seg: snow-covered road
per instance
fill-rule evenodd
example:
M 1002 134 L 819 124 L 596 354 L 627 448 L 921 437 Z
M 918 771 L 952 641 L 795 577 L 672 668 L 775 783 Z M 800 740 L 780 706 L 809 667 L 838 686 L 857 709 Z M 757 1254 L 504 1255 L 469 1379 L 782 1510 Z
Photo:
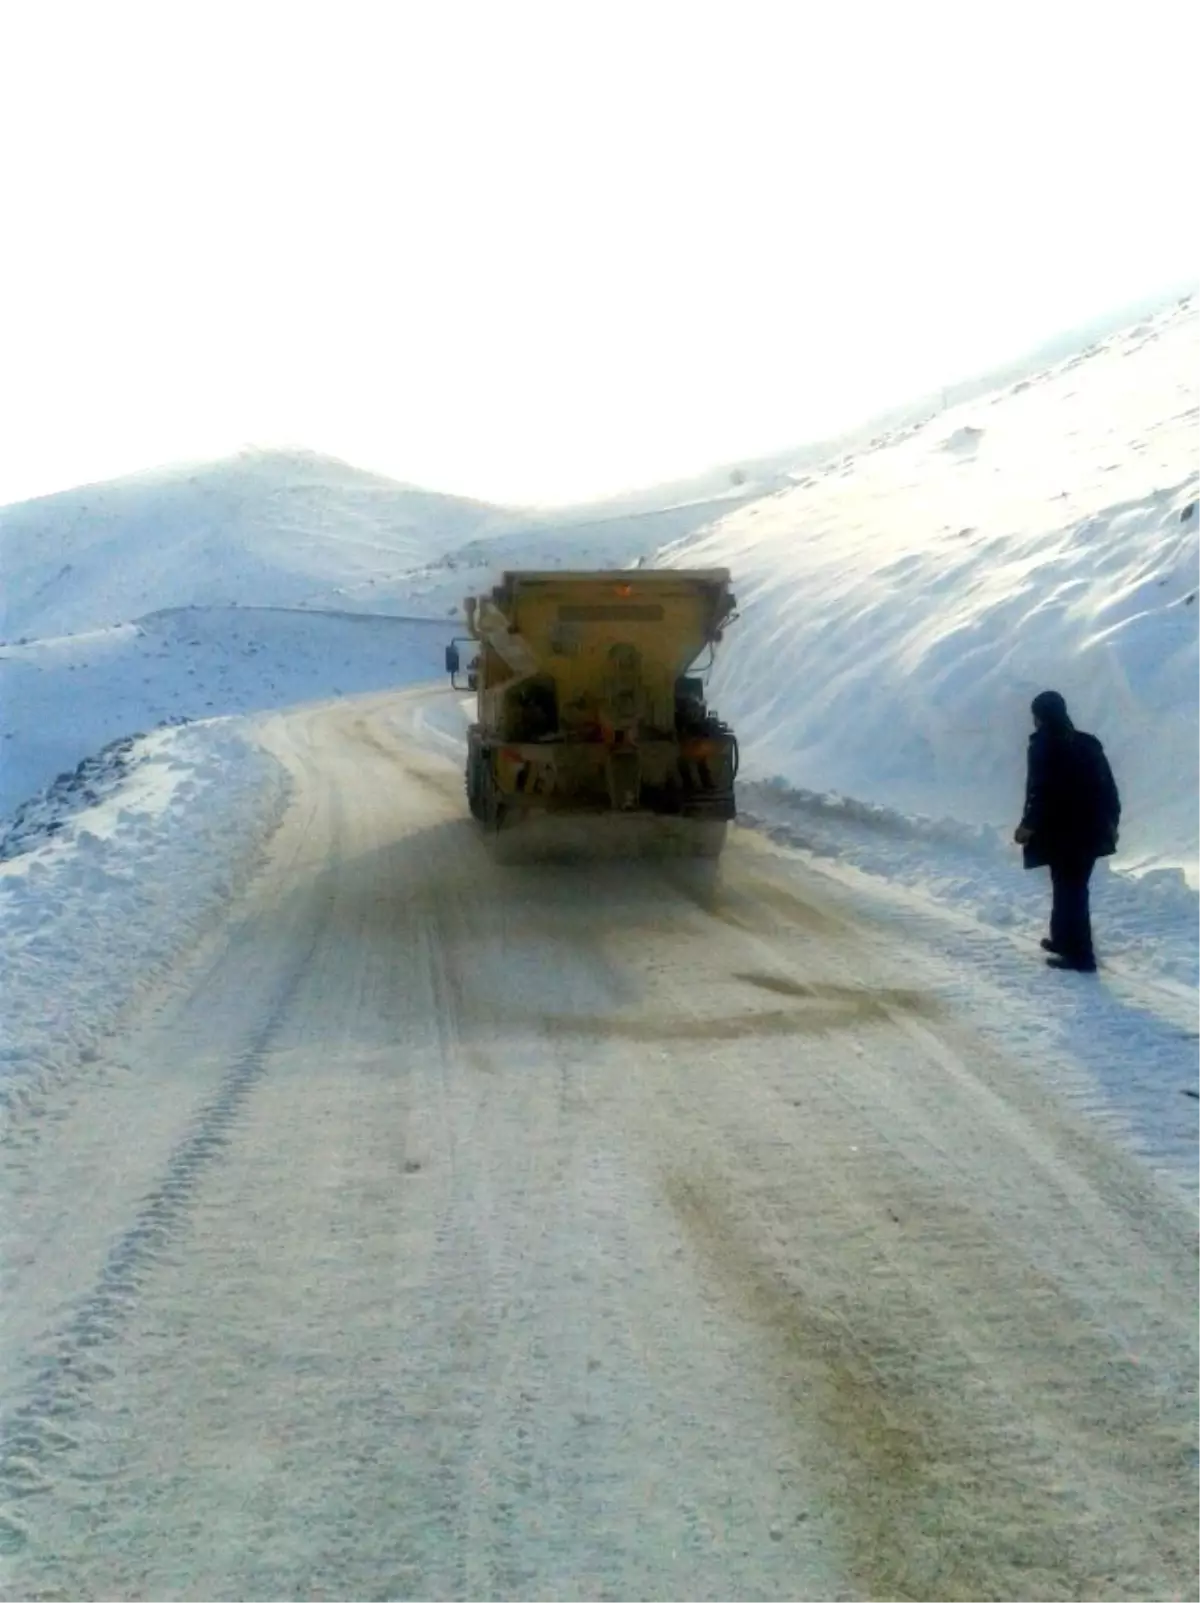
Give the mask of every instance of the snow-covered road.
M 310 707 L 271 718 L 263 738 L 291 773 L 290 801 L 265 863 L 225 922 L 181 963 L 86 1074 L 50 1083 L 43 1106 L 6 1132 L 0 1192 L 5 1277 L 0 1379 L 2 1595 L 161 1597 L 899 1597 L 1195 1595 L 1195 1223 L 1186 1201 L 973 1020 L 944 954 L 864 914 L 865 899 L 750 832 L 736 832 L 714 892 L 662 868 L 496 869 L 464 816 L 458 765 L 412 735 L 426 692 Z

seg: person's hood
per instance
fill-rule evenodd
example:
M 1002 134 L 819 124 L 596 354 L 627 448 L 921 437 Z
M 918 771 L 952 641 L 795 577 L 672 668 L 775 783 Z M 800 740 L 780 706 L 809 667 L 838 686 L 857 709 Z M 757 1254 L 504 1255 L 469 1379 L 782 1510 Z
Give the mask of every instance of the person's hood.
M 1046 690 L 1035 696 L 1031 705 L 1032 714 L 1047 729 L 1053 732 L 1067 733 L 1073 730 L 1073 725 L 1069 716 L 1065 700 L 1059 692 L 1052 690 Z

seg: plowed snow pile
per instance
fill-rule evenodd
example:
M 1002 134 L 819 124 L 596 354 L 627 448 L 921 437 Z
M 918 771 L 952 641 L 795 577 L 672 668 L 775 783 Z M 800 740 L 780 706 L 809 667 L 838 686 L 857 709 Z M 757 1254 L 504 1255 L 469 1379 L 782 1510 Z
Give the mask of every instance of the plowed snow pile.
M 0 946 L 4 975 L 4 1024 L 0 1042 L 0 1109 L 7 1110 L 48 1086 L 62 1072 L 95 1058 L 100 1040 L 112 1029 L 125 1007 L 208 930 L 259 861 L 263 841 L 282 814 L 287 795 L 283 772 L 235 720 L 218 720 L 115 744 L 26 808 L 15 826 L 0 841 L 0 880 Z
M 1078 724 L 1099 734 L 1110 752 L 1127 806 L 1119 864 L 1123 869 L 1183 868 L 1194 885 L 1197 859 L 1198 372 L 1197 313 L 1193 299 L 1018 384 L 889 436 L 661 551 L 660 560 L 679 566 L 728 565 L 736 576 L 741 616 L 715 672 L 715 700 L 740 733 L 749 774 L 822 793 L 835 792 L 899 812 L 1011 830 L 1020 813 L 1030 699 L 1048 685 L 1064 692 Z

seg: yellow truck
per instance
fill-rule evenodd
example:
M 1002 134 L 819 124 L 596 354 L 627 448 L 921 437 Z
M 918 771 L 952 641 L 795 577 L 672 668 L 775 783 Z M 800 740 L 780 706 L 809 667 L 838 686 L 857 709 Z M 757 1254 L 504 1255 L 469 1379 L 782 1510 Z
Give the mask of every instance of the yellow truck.
M 735 815 L 736 739 L 706 705 L 703 680 L 690 670 L 717 646 L 736 611 L 727 570 L 633 569 L 612 571 L 512 571 L 488 594 L 466 599 L 467 634 L 448 645 L 445 662 L 455 688 L 476 693 L 476 717 L 467 734 L 466 789 L 470 812 L 493 837 L 521 835 L 537 855 L 533 825 L 575 823 L 572 839 L 590 846 L 603 831 L 641 852 L 717 857 L 723 846 L 727 824 Z

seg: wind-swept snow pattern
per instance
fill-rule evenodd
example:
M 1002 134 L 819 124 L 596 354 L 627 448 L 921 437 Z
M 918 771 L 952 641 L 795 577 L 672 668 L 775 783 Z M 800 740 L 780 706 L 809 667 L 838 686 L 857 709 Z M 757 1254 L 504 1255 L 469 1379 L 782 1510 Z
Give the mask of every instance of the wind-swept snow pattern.
M 1119 868 L 1181 868 L 1196 883 L 1198 798 L 1198 483 L 1200 346 L 1196 305 L 1191 300 L 1030 378 L 829 463 L 790 490 L 735 512 L 704 534 L 664 549 L 660 560 L 679 566 L 728 565 L 736 576 L 741 618 L 715 671 L 714 697 L 742 738 L 748 773 L 905 812 L 1012 830 L 1020 814 L 1030 700 L 1043 687 L 1062 690 L 1079 725 L 1098 733 L 1110 753 L 1125 800 Z

